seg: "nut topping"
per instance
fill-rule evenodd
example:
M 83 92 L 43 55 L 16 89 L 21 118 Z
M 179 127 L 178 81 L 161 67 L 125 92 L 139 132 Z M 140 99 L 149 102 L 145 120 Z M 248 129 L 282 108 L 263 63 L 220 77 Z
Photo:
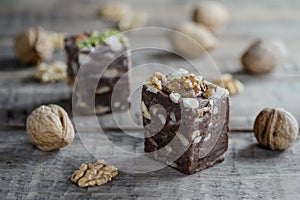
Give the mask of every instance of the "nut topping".
M 149 87 L 149 86 L 155 88 L 155 89 L 160 91 L 161 89 L 162 91 L 162 84 L 166 82 L 167 80 L 166 76 L 159 72 L 155 72 L 151 77 L 149 77 L 145 85 Z
M 203 90 L 205 87 L 201 81 L 193 74 L 191 73 L 187 73 L 189 74 L 184 74 L 179 77 L 173 79 L 166 83 L 164 90 L 169 93 L 173 93 L 172 92 L 180 94 L 183 97 L 196 97 L 202 94 Z

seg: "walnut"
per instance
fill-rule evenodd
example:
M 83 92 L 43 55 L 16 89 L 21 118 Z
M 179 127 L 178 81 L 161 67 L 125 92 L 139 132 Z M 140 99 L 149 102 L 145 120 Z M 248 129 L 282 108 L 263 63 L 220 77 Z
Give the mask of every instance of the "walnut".
M 16 53 L 21 61 L 27 64 L 36 64 L 44 60 L 50 59 L 52 56 L 54 49 L 52 40 L 50 39 L 48 34 L 44 29 L 40 27 L 35 27 L 37 28 L 30 28 L 25 31 L 17 36 L 14 42 L 14 45 Z
M 136 28 L 140 28 L 143 27 L 146 23 L 148 18 L 147 14 L 144 12 L 133 12 L 129 14 L 127 14 L 119 21 L 118 26 L 121 31 L 124 31 Z
M 33 144 L 37 146 L 40 150 L 47 151 L 55 150 L 64 147 L 68 145 L 73 141 L 74 137 L 74 129 L 72 124 L 65 110 L 61 106 L 51 104 L 47 106 L 43 105 L 36 109 L 28 116 L 26 126 L 26 131 Z
M 46 83 L 51 82 L 62 81 L 67 79 L 67 67 L 65 63 L 60 61 L 55 61 L 51 63 L 41 63 L 37 66 L 34 74 L 34 78 Z
M 155 72 L 153 75 L 148 78 L 145 84 L 146 86 L 151 87 L 157 90 L 162 90 L 162 84 L 166 82 L 167 80 L 166 76 L 162 74 L 159 72 Z
M 282 108 L 266 108 L 259 113 L 255 120 L 254 127 L 254 133 L 257 140 L 261 145 L 273 150 L 277 149 L 279 150 L 283 150 L 290 147 L 296 141 L 298 134 L 298 124 L 296 120 L 292 114 Z
M 55 32 L 51 31 L 47 31 L 47 33 L 49 37 L 52 42 L 54 48 L 57 49 L 63 49 L 64 47 L 64 43 L 65 35 L 62 33 Z
M 117 175 L 118 175 L 118 170 L 113 164 L 107 165 L 104 160 L 98 160 L 94 163 L 90 163 L 88 164 L 82 163 L 79 169 L 75 171 L 74 172 L 71 177 L 71 181 L 76 183 L 80 187 L 86 187 L 90 186 L 101 185 L 111 181 L 111 179 Z
M 278 40 L 266 39 L 260 39 L 253 42 L 242 56 L 241 60 L 244 67 L 247 71 L 253 74 L 264 74 L 272 71 L 285 56 L 287 54 L 287 50 L 285 46 L 282 41 Z
M 128 5 L 120 3 L 111 3 L 103 6 L 99 9 L 99 14 L 103 17 L 111 21 L 118 22 L 127 15 L 132 12 L 130 7 Z
M 204 86 L 202 82 L 202 77 L 200 76 L 195 76 L 195 75 L 191 73 L 186 73 L 188 74 L 182 74 L 182 75 L 175 78 L 166 83 L 165 87 L 164 85 L 164 90 L 169 93 L 177 93 L 181 95 L 183 97 L 196 97 L 202 94 L 202 92 L 207 88 L 204 88 Z
M 216 39 L 212 34 L 205 26 L 191 22 L 186 22 L 182 24 L 181 24 L 177 27 L 176 27 L 174 32 L 171 33 L 170 38 L 172 44 L 175 50 L 180 54 L 187 57 L 188 58 L 196 58 L 201 56 L 208 51 L 212 50 L 217 45 L 217 41 Z
M 231 74 L 223 74 L 218 80 L 214 80 L 213 83 L 228 90 L 229 94 L 231 95 L 235 95 L 242 92 L 244 89 L 244 87 L 242 83 L 238 80 L 233 78 Z
M 229 12 L 225 6 L 219 2 L 213 1 L 202 1 L 196 8 L 194 11 L 193 15 L 193 19 L 196 23 L 200 23 L 204 25 L 209 29 L 213 31 L 217 30 L 225 25 L 229 18 Z

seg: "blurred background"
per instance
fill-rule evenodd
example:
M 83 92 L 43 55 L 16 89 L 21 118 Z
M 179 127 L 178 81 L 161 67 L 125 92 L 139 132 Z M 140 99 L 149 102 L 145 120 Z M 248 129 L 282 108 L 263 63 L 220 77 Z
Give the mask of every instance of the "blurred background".
M 300 18 L 300 2 L 296 0 L 276 0 L 272 1 L 264 0 L 247 1 L 233 0 L 218 1 L 228 9 L 230 17 L 225 26 L 213 33 L 218 40 L 217 47 L 208 52 L 221 73 L 231 73 L 245 85 L 243 93 L 232 97 L 232 129 L 252 129 L 252 124 L 255 116 L 262 108 L 282 106 L 289 110 L 300 120 L 300 110 L 298 106 L 300 87 L 299 77 L 300 61 L 298 54 L 300 47 L 299 32 Z M 30 27 L 40 26 L 47 30 L 54 31 L 71 35 L 93 30 L 104 30 L 117 27 L 115 23 L 99 15 L 99 8 L 112 1 L 88 0 L 49 0 L 45 1 L 31 0 L 0 0 L 0 108 L 5 111 L 1 113 L 0 122 L 4 125 L 22 125 L 27 114 L 38 105 L 50 102 L 68 101 L 70 97 L 70 87 L 64 82 L 45 84 L 40 84 L 30 79 L 34 70 L 35 65 L 25 66 L 17 59 L 13 46 L 14 38 L 21 32 Z M 136 11 L 141 11 L 147 14 L 148 18 L 145 27 L 160 27 L 172 29 L 182 22 L 192 20 L 193 11 L 200 1 L 192 0 L 183 1 L 175 0 L 166 0 L 162 1 L 156 0 L 147 1 L 133 0 L 113 2 L 126 4 Z M 251 43 L 258 38 L 275 38 L 280 39 L 285 43 L 289 53 L 286 59 L 270 74 L 262 76 L 253 76 L 244 72 L 241 62 L 241 56 Z M 159 44 L 163 48 L 172 49 L 170 42 L 167 35 L 144 31 L 131 37 L 131 43 L 139 45 Z M 150 58 L 146 55 L 133 55 L 134 66 L 142 63 L 146 60 L 178 67 L 185 65 L 181 61 L 163 53 Z M 215 71 L 213 63 L 204 56 L 192 60 L 193 65 L 213 69 L 211 74 L 207 73 L 209 79 L 215 77 L 210 77 Z M 54 58 L 65 61 L 65 55 L 63 50 L 54 53 Z

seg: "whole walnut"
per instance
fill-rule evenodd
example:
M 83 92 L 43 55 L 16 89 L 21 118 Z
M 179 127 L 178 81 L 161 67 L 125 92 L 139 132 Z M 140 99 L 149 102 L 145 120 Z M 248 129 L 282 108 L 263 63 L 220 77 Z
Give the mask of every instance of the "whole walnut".
M 143 12 L 132 12 L 127 14 L 119 21 L 118 26 L 118 27 L 120 31 L 124 31 L 136 28 L 140 28 L 143 27 L 146 23 L 148 19 L 148 17 L 147 13 Z
M 175 29 L 176 30 L 171 33 L 170 38 L 172 44 L 175 50 L 180 54 L 187 57 L 188 58 L 196 58 L 201 56 L 208 51 L 212 50 L 217 45 L 217 41 L 216 39 L 208 29 L 204 26 L 200 24 L 197 24 L 193 22 L 184 22 L 175 28 Z
M 219 2 L 213 1 L 202 1 L 196 8 L 194 11 L 193 15 L 193 19 L 196 23 L 200 23 L 206 26 L 209 30 L 214 31 L 218 29 L 219 29 L 225 25 L 229 18 L 229 12 L 225 6 Z
M 272 71 L 281 60 L 286 56 L 287 52 L 287 50 L 283 42 L 279 40 L 267 39 L 258 39 L 251 44 L 246 51 L 242 56 L 241 60 L 244 67 L 247 71 L 253 74 L 264 74 Z
M 103 17 L 111 21 L 118 22 L 124 17 L 129 14 L 132 13 L 132 10 L 129 5 L 122 3 L 110 3 L 103 5 L 99 10 L 99 14 Z
M 33 144 L 37 146 L 40 150 L 47 151 L 55 150 L 66 146 L 72 142 L 74 138 L 74 129 L 72 124 L 65 110 L 61 107 L 57 105 L 51 104 L 47 106 L 43 105 L 34 110 L 28 117 L 26 125 L 27 133 L 31 140 Z
M 54 48 L 52 38 L 50 38 L 47 32 L 43 28 L 39 27 L 33 27 L 35 28 L 30 28 L 20 34 L 15 38 L 14 45 L 15 51 L 17 55 L 21 61 L 27 64 L 36 64 L 44 60 L 47 60 L 51 58 L 53 54 Z
M 255 120 L 254 127 L 254 133 L 257 140 L 261 145 L 273 150 L 277 149 L 278 150 L 283 150 L 293 145 L 297 138 L 298 134 L 298 124 L 296 120 L 291 113 L 287 111 L 282 108 L 266 108 L 261 111 Z

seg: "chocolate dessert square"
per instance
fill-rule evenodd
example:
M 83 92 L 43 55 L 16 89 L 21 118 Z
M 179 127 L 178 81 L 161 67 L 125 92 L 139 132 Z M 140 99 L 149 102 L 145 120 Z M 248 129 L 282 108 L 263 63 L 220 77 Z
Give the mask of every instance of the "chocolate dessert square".
M 129 50 L 129 43 L 127 38 L 115 30 L 110 30 L 98 35 L 98 32 L 85 33 L 78 35 L 70 36 L 65 39 L 65 47 L 67 59 L 69 83 L 74 83 L 75 79 L 77 82 L 75 91 L 75 105 L 78 111 L 83 114 L 91 114 L 94 112 L 101 114 L 108 113 L 114 111 L 123 111 L 129 108 L 129 104 L 128 100 L 129 94 L 129 81 L 128 72 L 131 67 L 131 56 Z M 82 69 L 79 74 L 79 69 Z M 96 90 L 94 89 L 96 85 Z
M 144 143 L 146 152 L 157 160 L 161 161 L 187 174 L 191 174 L 201 170 L 205 169 L 223 161 L 228 147 L 229 125 L 229 98 L 228 91 L 202 79 L 202 76 L 196 76 L 183 69 L 179 69 L 166 76 L 157 72 L 147 80 L 143 86 L 141 108 L 143 116 L 143 124 L 145 128 L 145 139 Z

